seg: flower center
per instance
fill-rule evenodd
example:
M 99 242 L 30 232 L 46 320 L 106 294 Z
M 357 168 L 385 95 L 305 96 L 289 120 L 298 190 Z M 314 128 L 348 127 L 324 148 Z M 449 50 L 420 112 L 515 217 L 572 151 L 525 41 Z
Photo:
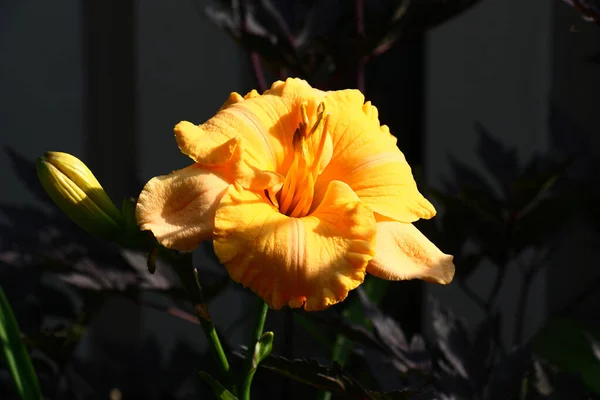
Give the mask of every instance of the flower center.
M 325 104 L 321 102 L 317 108 L 316 122 L 311 126 L 310 125 L 305 104 L 300 105 L 301 121 L 293 136 L 293 142 L 294 158 L 285 178 L 283 185 L 276 195 L 280 212 L 291 217 L 303 217 L 309 213 L 314 199 L 314 189 L 317 178 L 329 161 L 330 154 L 326 155 L 328 132 L 327 132 L 329 116 L 325 111 Z

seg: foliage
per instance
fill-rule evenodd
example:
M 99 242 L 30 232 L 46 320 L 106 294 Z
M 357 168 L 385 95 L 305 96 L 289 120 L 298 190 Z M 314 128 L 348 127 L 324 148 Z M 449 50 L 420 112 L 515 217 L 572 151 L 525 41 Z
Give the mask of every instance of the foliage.
M 588 21 L 600 25 L 600 2 L 597 0 L 563 0 L 574 8 L 581 13 L 583 18 Z
M 234 1 L 221 0 L 205 10 L 208 17 L 218 26 L 227 32 L 253 55 L 258 54 L 276 75 L 285 70 L 288 75 L 307 79 L 315 87 L 326 89 L 347 86 L 349 81 L 356 84 L 357 74 L 367 61 L 378 56 L 391 48 L 395 43 L 409 40 L 450 19 L 479 2 L 481 0 L 431 0 L 423 1 L 401 0 L 353 1 L 338 0 L 322 1 L 249 0 Z M 252 59 L 259 88 L 264 89 L 264 81 L 259 60 Z
M 270 356 L 261 366 L 266 369 L 288 378 L 328 391 L 341 398 L 356 399 L 432 399 L 436 398 L 459 399 L 485 399 L 598 398 L 600 393 L 595 386 L 598 382 L 591 378 L 587 380 L 588 386 L 575 374 L 580 372 L 581 363 L 575 361 L 574 368 L 560 372 L 539 355 L 547 353 L 542 350 L 536 352 L 531 348 L 548 346 L 553 352 L 570 351 L 560 347 L 560 341 L 548 337 L 554 329 L 550 326 L 532 341 L 501 356 L 493 354 L 499 345 L 495 336 L 494 321 L 487 320 L 479 325 L 470 333 L 465 325 L 450 312 L 443 309 L 437 301 L 430 302 L 433 312 L 433 333 L 430 341 L 416 334 L 408 340 L 399 323 L 383 313 L 359 288 L 357 292 L 366 316 L 373 328 L 373 333 L 365 333 L 361 326 L 348 325 L 341 329 L 339 324 L 334 322 L 331 326 L 340 333 L 352 337 L 357 346 L 355 350 L 356 362 L 364 372 L 366 367 L 376 389 L 366 387 L 350 372 L 354 366 L 341 367 L 338 363 L 329 368 L 311 359 L 290 360 L 280 356 Z M 588 367 L 597 369 L 600 365 L 600 357 L 589 349 L 581 348 L 586 357 L 590 357 Z M 583 334 L 578 328 L 571 328 L 574 334 Z M 364 332 L 362 337 L 355 332 Z
M 25 159 L 10 149 L 6 149 L 6 155 L 11 161 L 17 174 L 43 208 L 0 204 L 0 213 L 7 223 L 0 225 L 0 279 L 19 323 L 24 343 L 35 350 L 32 354 L 34 366 L 39 376 L 42 392 L 64 396 L 68 393 L 79 393 L 84 398 L 92 386 L 97 390 L 104 385 L 100 370 L 135 355 L 131 350 L 138 348 L 147 360 L 151 360 L 161 378 L 150 385 L 125 388 L 123 394 L 139 396 L 156 395 L 158 390 L 170 395 L 195 373 L 191 368 L 202 355 L 185 343 L 178 343 L 163 367 L 158 344 L 152 340 L 128 344 L 129 349 L 119 349 L 119 344 L 110 342 L 112 349 L 104 349 L 101 357 L 97 356 L 93 365 L 81 355 L 80 342 L 86 339 L 97 315 L 110 299 L 126 298 L 132 304 L 153 309 L 183 320 L 197 322 L 191 307 L 184 302 L 186 296 L 173 270 L 160 260 L 154 274 L 149 274 L 146 262 L 147 255 L 135 251 L 125 250 L 84 233 L 53 204 L 39 184 L 34 163 Z M 208 284 L 204 294 L 209 300 L 223 291 L 229 285 L 229 280 L 206 271 L 205 278 Z M 8 375 L 0 374 L 0 397 L 13 398 L 3 390 L 13 386 Z M 169 297 L 176 303 L 173 307 L 148 297 L 148 293 Z
M 26 348 L 20 338 L 20 331 L 11 308 L 1 287 L 0 288 L 0 339 L 2 343 L 2 359 L 8 367 L 15 383 L 17 393 L 22 400 L 32 400 L 42 398 L 37 377 Z

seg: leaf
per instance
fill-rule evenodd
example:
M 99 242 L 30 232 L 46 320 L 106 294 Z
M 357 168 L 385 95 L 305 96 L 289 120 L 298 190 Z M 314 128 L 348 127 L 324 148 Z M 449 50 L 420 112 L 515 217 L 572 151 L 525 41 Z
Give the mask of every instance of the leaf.
M 3 358 L 12 376 L 18 394 L 22 400 L 35 400 L 42 399 L 42 395 L 40 391 L 39 382 L 26 348 L 21 341 L 19 328 L 9 303 L 1 287 L 0 288 L 0 338 L 2 342 L 2 352 Z
M 483 382 L 485 368 L 483 363 L 474 352 L 470 342 L 468 333 L 463 324 L 448 311 L 442 309 L 442 308 L 437 300 L 431 300 L 433 327 L 437 344 L 443 355 L 455 372 L 462 378 L 469 383 L 472 389 L 477 390 Z
M 201 377 L 211 388 L 216 396 L 220 400 L 237 400 L 239 399 L 229 391 L 218 381 L 210 375 L 202 371 L 199 372 Z
M 345 365 L 350 357 L 355 346 L 354 342 L 359 343 L 367 347 L 374 347 L 381 351 L 387 351 L 368 329 L 368 322 L 365 318 L 361 305 L 356 297 L 352 297 L 347 303 L 342 313 L 342 318 L 328 317 L 324 316 L 328 314 L 311 314 L 328 327 L 327 331 L 333 331 L 337 333 L 334 343 L 332 347 L 331 356 L 332 361 L 341 365 Z M 371 276 L 366 279 L 362 286 L 362 290 L 377 303 L 381 300 L 386 292 L 388 286 L 388 282 Z
M 366 295 L 360 286 L 357 291 L 366 316 L 371 322 L 377 336 L 389 350 L 389 356 L 393 357 L 394 363 L 401 372 L 405 372 L 410 369 L 417 369 L 428 372 L 431 368 L 431 361 L 430 356 L 426 350 L 423 340 L 415 335 L 409 344 L 401 326 L 393 319 L 382 312 Z
M 389 17 L 388 22 L 382 21 L 376 21 L 380 24 L 379 34 L 371 33 L 369 36 L 373 37 L 372 42 L 367 48 L 377 49 L 383 47 L 389 48 L 394 42 L 407 40 L 423 33 L 429 29 L 445 22 L 481 1 L 479 0 L 441 0 L 419 1 L 408 1 L 402 1 L 393 11 L 386 13 Z
M 586 21 L 595 23 L 600 25 L 600 4 L 597 3 L 597 0 L 565 0 L 565 2 L 573 7 L 582 14 L 582 18 Z
M 281 39 L 276 35 L 264 28 L 251 13 L 245 16 L 244 29 L 233 11 L 229 11 L 222 8 L 207 7 L 205 11 L 207 16 L 211 21 L 231 35 L 233 39 L 247 49 L 257 52 L 266 61 L 272 64 L 276 67 L 284 67 L 289 69 L 298 73 L 301 66 L 296 60 L 296 55 L 288 40 Z M 267 12 L 262 15 L 271 15 L 272 20 L 272 13 Z
M 558 399 L 589 399 L 598 398 L 587 387 L 583 382 L 580 377 L 574 375 L 560 370 L 543 360 L 534 359 L 533 364 L 533 371 L 530 381 L 531 389 L 543 398 Z
M 474 337 L 472 341 L 472 347 L 474 354 L 478 355 L 478 359 L 482 360 L 482 365 L 486 367 L 490 366 L 494 362 L 493 357 L 495 349 L 500 345 L 496 341 L 496 333 L 498 332 L 500 325 L 500 314 L 496 312 L 489 316 L 481 323 L 479 325 L 475 331 Z
M 341 335 L 347 339 L 352 341 L 367 348 L 377 349 L 384 352 L 388 351 L 387 347 L 383 346 L 380 340 L 363 325 L 356 323 L 352 323 L 336 314 L 311 313 L 306 313 L 306 317 L 317 322 L 321 325 L 320 331 L 322 335 L 323 328 L 335 333 Z M 342 364 L 344 364 L 339 360 L 333 360 Z M 364 319 L 363 314 L 360 319 Z
M 503 201 L 499 200 L 493 190 L 489 185 L 484 177 L 479 174 L 472 168 L 451 158 L 450 162 L 454 173 L 456 181 L 457 196 L 460 200 L 471 208 L 478 211 L 482 216 L 486 217 L 489 221 L 498 222 L 502 220 L 505 205 Z
M 472 238 L 481 246 L 480 250 L 488 256 L 498 265 L 504 265 L 504 250 L 507 246 L 506 227 L 504 222 L 506 205 L 495 198 L 489 187 L 483 183 L 484 187 L 474 183 L 463 184 L 463 182 L 484 182 L 483 178 L 467 167 L 458 162 L 454 164 L 457 176 L 468 177 L 463 181 L 456 177 L 460 185 L 456 187 L 456 194 L 448 195 L 435 190 L 429 192 L 444 205 L 444 211 L 441 217 L 442 227 L 442 247 L 447 251 L 454 254 L 461 252 L 466 238 Z
M 530 246 L 534 247 L 547 245 L 549 237 L 557 233 L 576 209 L 573 205 L 576 204 L 579 197 L 577 193 L 570 192 L 565 194 L 559 195 L 543 200 L 534 208 L 518 219 L 511 240 L 516 251 L 522 250 Z
M 512 184 L 512 191 L 513 197 L 511 200 L 511 209 L 517 211 L 521 214 L 525 214 L 539 204 L 551 190 L 559 179 L 566 174 L 567 170 L 572 164 L 572 158 L 565 161 L 548 166 L 542 170 L 535 171 L 530 162 L 528 173 L 520 175 Z
M 501 187 L 505 198 L 508 199 L 512 191 L 512 182 L 516 179 L 519 168 L 517 153 L 515 148 L 509 148 L 499 141 L 494 138 L 491 134 L 481 123 L 477 122 L 474 127 L 479 136 L 477 151 L 479 157 L 488 171 L 492 174 L 496 181 Z
M 294 322 L 296 322 L 310 335 L 312 339 L 316 340 L 322 346 L 327 349 L 332 349 L 334 345 L 334 338 L 329 335 L 329 331 L 323 332 L 322 326 L 312 314 L 303 312 L 294 311 L 293 314 Z
M 461 252 L 465 241 L 474 233 L 480 223 L 477 219 L 477 215 L 465 204 L 453 196 L 448 195 L 433 189 L 429 189 L 430 195 L 443 205 L 443 211 L 436 220 L 429 220 L 417 221 L 417 227 L 428 237 L 445 252 L 451 254 L 457 254 Z
M 365 389 L 360 386 L 356 381 L 343 371 L 340 365 L 335 363 L 333 367 L 326 367 L 320 364 L 315 359 L 298 359 L 292 360 L 279 356 L 271 355 L 260 364 L 261 367 L 272 371 L 285 377 L 290 378 L 307 385 L 323 390 L 329 391 L 335 394 L 340 394 L 348 395 L 348 398 L 363 398 L 368 395 Z
M 492 400 L 502 400 L 506 399 L 517 398 L 522 386 L 523 381 L 526 377 L 527 372 L 531 362 L 531 349 L 527 345 L 526 347 L 518 348 L 513 351 L 492 369 L 486 389 L 487 399 Z
M 584 335 L 589 342 L 592 353 L 597 360 L 600 361 L 600 340 L 596 339 L 593 335 L 586 331 L 585 330 Z
M 293 40 L 293 36 L 289 26 L 288 25 L 286 20 L 276 5 L 270 0 L 260 0 L 259 5 L 253 15 L 269 33 L 274 34 L 288 53 L 292 54 L 294 53 Z
M 579 374 L 588 387 L 596 393 L 600 395 L 600 361 L 595 354 L 586 335 L 591 335 L 596 341 L 600 336 L 600 327 L 581 323 L 575 320 L 564 318 L 556 318 L 549 321 L 539 334 L 534 338 L 533 349 L 535 353 L 551 362 L 567 372 Z

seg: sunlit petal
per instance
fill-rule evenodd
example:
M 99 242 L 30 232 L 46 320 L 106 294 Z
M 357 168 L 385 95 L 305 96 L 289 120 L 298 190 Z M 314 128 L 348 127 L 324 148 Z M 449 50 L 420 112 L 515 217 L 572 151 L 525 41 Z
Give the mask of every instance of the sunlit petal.
M 276 208 L 266 203 L 261 195 L 231 186 L 221 200 L 216 213 L 214 233 L 214 249 L 219 259 L 226 267 L 232 279 L 250 288 L 267 302 L 271 308 L 278 309 L 286 305 L 313 310 L 323 309 L 344 299 L 349 291 L 358 286 L 364 279 L 366 265 L 374 253 L 375 221 L 372 211 L 361 203 L 358 198 L 346 184 L 337 181 L 331 183 L 319 207 L 312 215 L 301 218 L 291 218 L 278 212 Z
M 410 167 L 396 145 L 396 139 L 386 126 L 380 126 L 377 109 L 369 103 L 364 104 L 364 96 L 357 90 L 345 90 L 328 93 L 325 100 L 330 116 L 330 128 L 333 144 L 333 154 L 327 167 L 318 180 L 314 195 L 317 199 L 323 194 L 330 180 L 341 180 L 349 184 L 364 203 L 380 214 L 402 222 L 413 222 L 421 218 L 429 219 L 435 215 L 435 208 L 419 193 Z
M 214 173 L 231 183 L 236 182 L 244 187 L 255 190 L 260 190 L 273 187 L 281 183 L 285 177 L 273 170 L 272 166 L 267 162 L 263 165 L 248 161 L 249 154 L 246 150 L 247 143 L 242 136 L 235 136 L 219 143 L 219 138 L 223 139 L 222 135 L 207 135 L 205 130 L 186 121 L 179 123 L 175 128 L 175 134 L 181 150 L 188 155 L 193 154 L 192 158 L 201 166 L 210 167 Z
M 155 177 L 146 184 L 139 197 L 136 209 L 136 217 L 141 230 L 150 230 L 161 244 L 167 247 L 183 251 L 191 251 L 202 241 L 212 238 L 213 225 L 215 212 L 218 202 L 228 186 L 227 182 L 211 172 L 196 165 L 175 171 L 168 175 Z
M 236 168 L 235 180 L 244 187 L 256 190 L 260 190 L 279 183 L 278 174 L 272 175 L 278 171 L 286 171 L 293 159 L 293 135 L 300 121 L 299 106 L 305 104 L 309 114 L 313 116 L 324 93 L 311 88 L 304 80 L 289 79 L 285 82 L 277 82 L 260 97 L 254 90 L 243 98 L 238 94 L 233 92 L 218 113 L 203 124 L 196 126 L 188 122 L 181 122 L 175 129 L 175 134 L 180 150 L 201 165 L 217 165 L 230 162 L 229 167 Z
M 392 222 L 377 222 L 376 255 L 369 263 L 366 271 L 376 276 L 388 280 L 420 279 L 442 284 L 448 284 L 453 278 L 455 270 L 452 256 L 443 253 L 411 223 Z

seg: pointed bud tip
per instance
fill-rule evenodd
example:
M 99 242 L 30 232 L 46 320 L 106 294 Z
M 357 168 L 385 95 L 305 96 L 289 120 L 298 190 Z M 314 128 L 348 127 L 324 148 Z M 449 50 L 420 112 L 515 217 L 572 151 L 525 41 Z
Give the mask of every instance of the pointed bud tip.
M 79 159 L 67 153 L 57 152 L 47 152 L 41 157 L 37 158 L 36 165 L 39 180 L 47 193 L 65 214 L 84 229 L 89 232 L 105 238 L 114 238 L 118 236 L 124 224 L 123 216 L 113 203 L 88 167 Z

